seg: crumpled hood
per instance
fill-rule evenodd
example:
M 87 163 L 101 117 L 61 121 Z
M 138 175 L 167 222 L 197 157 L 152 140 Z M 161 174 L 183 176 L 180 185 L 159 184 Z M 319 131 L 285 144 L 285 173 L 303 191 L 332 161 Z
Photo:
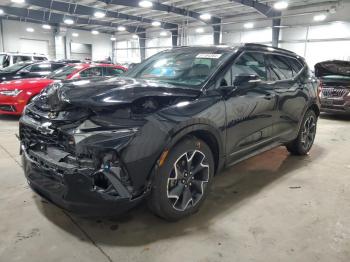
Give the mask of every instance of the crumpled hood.
M 323 77 L 332 75 L 345 76 L 350 76 L 350 62 L 348 61 L 334 60 L 330 61 L 326 61 L 319 63 L 315 65 L 315 76 L 318 77 Z
M 83 80 L 63 83 L 63 86 L 58 87 L 56 92 L 49 92 L 48 99 L 53 104 L 64 103 L 81 107 L 104 107 L 115 106 L 123 104 L 128 104 L 138 99 L 148 97 L 179 97 L 194 98 L 198 96 L 201 91 L 167 84 L 153 81 L 137 80 L 130 78 L 112 78 L 110 79 L 101 81 L 89 80 Z M 55 103 L 52 99 L 53 95 L 56 99 Z

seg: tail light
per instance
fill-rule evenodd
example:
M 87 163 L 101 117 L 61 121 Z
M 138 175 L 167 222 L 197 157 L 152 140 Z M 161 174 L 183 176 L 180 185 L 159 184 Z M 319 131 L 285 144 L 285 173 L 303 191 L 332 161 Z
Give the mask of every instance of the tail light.
M 318 83 L 317 90 L 317 94 L 319 98 L 322 98 L 322 93 L 323 85 L 322 81 L 319 81 Z

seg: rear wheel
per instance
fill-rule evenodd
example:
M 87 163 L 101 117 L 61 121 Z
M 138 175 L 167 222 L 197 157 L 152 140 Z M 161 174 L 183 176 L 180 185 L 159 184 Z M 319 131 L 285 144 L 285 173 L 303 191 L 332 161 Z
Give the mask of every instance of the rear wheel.
M 163 218 L 170 221 L 176 221 L 197 211 L 207 196 L 213 175 L 214 171 L 214 160 L 210 148 L 202 141 L 194 137 L 188 137 L 177 144 L 169 153 L 163 165 L 158 170 L 155 175 L 154 183 L 149 201 L 149 206 L 154 213 Z
M 312 110 L 308 110 L 305 115 L 299 131 L 298 137 L 293 141 L 286 145 L 287 150 L 292 154 L 297 155 L 305 155 L 309 152 L 313 145 L 316 134 L 317 126 L 317 117 L 314 111 Z

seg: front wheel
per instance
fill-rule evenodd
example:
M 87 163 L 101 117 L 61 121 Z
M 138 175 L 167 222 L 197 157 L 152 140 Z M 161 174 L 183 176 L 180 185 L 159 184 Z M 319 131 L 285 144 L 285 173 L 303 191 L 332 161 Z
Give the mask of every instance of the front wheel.
M 155 175 L 152 191 L 149 201 L 149 207 L 154 213 L 163 218 L 170 221 L 176 221 L 197 211 L 205 199 L 208 193 L 214 171 L 214 162 L 212 152 L 206 143 L 194 137 L 187 137 L 171 149 L 163 165 L 159 167 Z
M 317 126 L 317 117 L 314 111 L 312 110 L 308 110 L 305 115 L 299 131 L 298 137 L 293 141 L 287 144 L 286 147 L 288 151 L 292 154 L 297 155 L 306 155 L 311 149 L 313 145 L 316 134 Z

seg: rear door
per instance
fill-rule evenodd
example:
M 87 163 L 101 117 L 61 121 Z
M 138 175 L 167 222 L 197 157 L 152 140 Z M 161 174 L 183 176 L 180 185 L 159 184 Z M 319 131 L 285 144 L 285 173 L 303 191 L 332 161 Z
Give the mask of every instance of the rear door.
M 290 137 L 297 129 L 306 105 L 308 101 L 307 84 L 301 72 L 304 66 L 295 58 L 283 55 L 268 54 L 268 79 L 270 84 L 274 86 L 276 92 L 278 104 L 278 117 L 276 125 L 276 132 L 287 141 Z
M 276 134 L 274 128 L 277 116 L 276 99 L 274 88 L 267 81 L 267 71 L 265 57 L 264 53 L 254 52 L 245 52 L 237 59 L 221 81 L 222 86 L 233 84 L 236 76 L 241 75 L 256 75 L 260 77 L 261 81 L 250 88 L 244 89 L 237 88 L 230 96 L 225 99 L 227 120 L 227 134 L 226 144 L 228 160 L 233 161 L 249 154 L 260 148 L 272 143 Z

